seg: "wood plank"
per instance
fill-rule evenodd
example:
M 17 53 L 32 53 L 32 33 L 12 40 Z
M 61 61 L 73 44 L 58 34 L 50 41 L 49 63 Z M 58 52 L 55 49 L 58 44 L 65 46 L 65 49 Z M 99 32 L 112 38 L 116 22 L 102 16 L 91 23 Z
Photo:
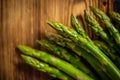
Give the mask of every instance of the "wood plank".
M 90 12 L 89 8 L 87 7 L 92 6 L 98 7 L 106 12 L 107 12 L 110 10 L 112 10 L 112 0 L 4 0 L 0 0 L 0 65 L 3 65 L 1 66 L 0 67 L 0 80 L 52 80 L 53 78 L 49 76 L 50 75 L 38 71 L 23 63 L 25 62 L 20 58 L 20 54 L 22 54 L 16 49 L 17 45 L 22 44 L 30 46 L 35 48 L 40 49 L 40 46 L 39 46 L 34 42 L 38 39 L 45 39 L 45 30 L 53 32 L 56 32 L 51 27 L 46 24 L 46 21 L 49 20 L 58 21 L 66 25 L 70 26 L 70 15 L 72 14 L 76 16 L 79 20 L 82 24 L 84 28 L 89 35 L 92 39 L 97 39 L 96 35 L 95 35 L 91 29 L 87 27 L 83 18 L 84 18 L 84 12 L 82 12 L 86 9 L 89 13 L 89 14 L 93 16 L 92 12 Z M 106 1 L 107 3 L 107 5 L 103 5 L 103 3 Z M 82 21 L 80 20 L 81 18 L 79 17 L 82 17 L 83 20 Z

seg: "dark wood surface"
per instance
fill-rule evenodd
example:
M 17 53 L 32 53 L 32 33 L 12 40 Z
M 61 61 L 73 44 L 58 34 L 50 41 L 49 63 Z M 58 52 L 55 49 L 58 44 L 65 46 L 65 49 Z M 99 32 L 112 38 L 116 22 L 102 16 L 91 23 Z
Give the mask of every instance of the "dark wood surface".
M 73 14 L 79 19 L 82 17 L 83 18 L 84 11 L 85 9 L 92 15 L 93 15 L 89 10 L 89 6 L 93 6 L 98 7 L 107 13 L 108 11 L 112 10 L 113 2 L 113 0 L 0 0 L 0 80 L 50 80 L 54 79 L 47 74 L 38 71 L 25 64 L 24 63 L 20 57 L 20 52 L 16 49 L 17 45 L 22 44 L 30 46 L 36 48 L 41 48 L 34 42 L 38 39 L 42 39 L 45 38 L 45 30 L 55 32 L 52 28 L 47 25 L 46 22 L 48 20 L 58 21 L 66 25 L 70 26 L 70 15 Z M 88 28 L 85 24 L 83 24 L 86 31 L 92 39 L 96 39 L 97 38 L 90 28 Z M 84 19 L 83 22 L 84 23 Z

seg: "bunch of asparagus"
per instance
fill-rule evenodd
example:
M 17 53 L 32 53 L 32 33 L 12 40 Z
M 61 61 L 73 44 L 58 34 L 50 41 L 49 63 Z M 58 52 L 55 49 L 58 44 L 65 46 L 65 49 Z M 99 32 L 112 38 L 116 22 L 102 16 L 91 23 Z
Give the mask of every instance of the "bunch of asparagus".
M 72 14 L 71 17 L 71 24 L 73 28 L 73 29 L 70 28 L 58 22 L 48 21 L 47 23 L 58 32 L 58 34 L 52 33 L 46 33 L 48 40 L 37 40 L 36 42 L 40 45 L 52 52 L 54 55 L 47 53 L 47 52 L 31 48 L 31 47 L 23 45 L 19 45 L 18 47 L 20 51 L 25 53 L 21 55 L 23 59 L 25 62 L 38 70 L 45 72 L 52 76 L 52 77 L 57 78 L 63 80 L 111 80 L 120 80 L 120 35 L 119 30 L 115 28 L 110 19 L 105 13 L 98 9 L 93 7 L 90 7 L 90 9 L 100 20 L 105 25 L 109 32 L 109 33 L 104 30 L 100 25 L 98 21 L 97 21 L 85 11 L 84 10 L 84 15 L 86 23 L 88 27 L 92 28 L 95 33 L 102 39 L 102 41 L 98 40 L 91 40 L 89 36 L 87 35 L 85 31 L 76 18 Z M 120 14 L 119 14 L 115 12 L 110 12 L 111 19 L 115 20 L 119 25 L 120 23 L 120 17 L 116 17 L 120 15 Z

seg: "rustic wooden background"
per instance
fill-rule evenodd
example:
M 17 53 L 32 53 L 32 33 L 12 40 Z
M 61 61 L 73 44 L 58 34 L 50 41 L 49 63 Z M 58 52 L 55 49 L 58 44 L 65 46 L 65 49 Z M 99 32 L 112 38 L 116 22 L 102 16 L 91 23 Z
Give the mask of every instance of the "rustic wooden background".
M 46 21 L 49 20 L 58 21 L 66 25 L 70 26 L 70 15 L 73 14 L 79 19 L 80 19 L 81 15 L 83 19 L 84 9 L 85 9 L 92 15 L 94 15 L 90 12 L 89 11 L 89 6 L 93 6 L 98 7 L 107 13 L 109 11 L 113 9 L 113 0 L 0 0 L 0 80 L 52 80 L 53 78 L 49 76 L 50 75 L 38 71 L 25 64 L 24 63 L 21 59 L 19 54 L 21 53 L 16 49 L 17 45 L 22 44 L 31 46 L 35 48 L 40 48 L 39 46 L 35 44 L 35 42 L 37 39 L 41 39 L 45 38 L 45 33 L 44 35 L 45 30 L 52 31 L 54 32 L 54 30 L 46 24 Z M 97 38 L 93 32 L 92 33 L 91 29 L 84 25 L 84 27 L 86 31 L 92 39 L 96 39 Z

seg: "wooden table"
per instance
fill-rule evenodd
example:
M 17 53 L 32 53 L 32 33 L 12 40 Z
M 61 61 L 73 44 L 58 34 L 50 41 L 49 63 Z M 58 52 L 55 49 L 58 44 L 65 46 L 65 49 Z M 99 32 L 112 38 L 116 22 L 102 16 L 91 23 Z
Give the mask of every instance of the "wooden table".
M 89 6 L 93 6 L 98 7 L 107 13 L 108 11 L 112 10 L 113 6 L 113 0 L 0 0 L 0 80 L 50 80 L 54 79 L 47 74 L 38 71 L 25 64 L 20 57 L 20 52 L 16 49 L 17 45 L 22 44 L 26 45 L 39 49 L 40 47 L 34 42 L 38 39 L 42 39 L 45 38 L 45 30 L 55 32 L 51 27 L 46 24 L 46 21 L 49 20 L 58 21 L 66 25 L 70 26 L 70 16 L 71 14 L 75 15 L 81 22 L 80 18 L 84 19 L 83 15 L 84 13 L 83 11 L 86 9 L 89 13 L 91 15 L 93 15 L 91 11 L 90 13 L 89 7 Z M 96 35 L 94 34 L 92 30 L 85 25 L 84 20 L 82 20 L 82 21 L 84 28 L 89 35 L 92 39 L 97 39 Z

